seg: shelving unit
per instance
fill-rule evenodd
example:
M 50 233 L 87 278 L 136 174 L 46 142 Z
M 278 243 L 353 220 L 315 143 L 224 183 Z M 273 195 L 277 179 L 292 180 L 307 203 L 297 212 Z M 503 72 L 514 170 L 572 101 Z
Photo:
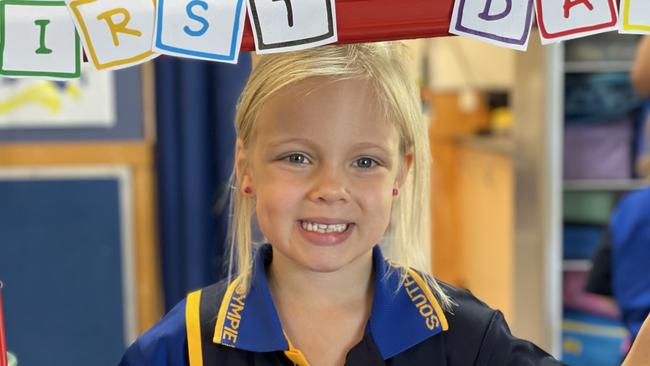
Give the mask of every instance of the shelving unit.
M 639 189 L 650 185 L 650 181 L 639 179 L 626 179 L 622 180 L 564 180 L 563 185 L 564 191 L 600 191 L 623 192 Z
M 564 72 L 569 73 L 597 73 L 620 72 L 625 72 L 629 71 L 632 64 L 629 60 L 605 60 L 603 61 L 567 61 L 564 65 Z
M 567 258 L 562 260 L 563 294 L 563 326 L 560 335 L 563 347 L 562 357 L 564 362 L 577 365 L 593 365 L 594 353 L 602 353 L 610 356 L 601 359 L 597 365 L 614 365 L 620 360 L 618 340 L 622 340 L 625 332 L 610 301 L 584 291 L 584 283 L 593 266 L 591 258 L 604 238 L 609 214 L 620 196 L 630 191 L 645 187 L 650 182 L 643 180 L 622 176 L 614 179 L 563 179 L 560 197 L 570 199 L 565 204 L 563 220 L 560 224 L 563 231 L 563 245 L 572 245 L 562 250 Z M 618 36 L 611 34 L 602 34 L 562 43 L 564 59 L 560 69 L 556 70 L 563 79 L 562 88 L 557 91 L 565 99 L 569 89 L 564 85 L 575 85 L 576 81 L 593 80 L 607 74 L 618 77 L 631 69 L 636 41 L 635 36 Z M 603 126 L 613 126 L 605 121 L 589 122 L 588 118 L 573 132 L 590 133 Z M 568 144 L 563 154 L 585 154 L 581 148 Z M 585 173 L 582 167 L 572 175 L 596 176 L 600 171 Z M 561 134 L 565 127 L 565 113 L 559 122 Z M 608 305 L 612 311 L 608 314 L 601 311 Z M 572 83 L 564 83 L 568 78 L 573 78 Z M 604 322 L 608 323 L 606 327 L 599 327 Z M 593 332 L 597 324 L 600 331 Z M 593 164 L 601 164 L 595 158 Z M 631 121 L 628 127 L 633 130 Z
M 563 261 L 563 271 L 588 271 L 592 269 L 593 265 L 592 260 L 588 259 L 567 259 Z
M 514 151 L 515 191 L 514 206 L 515 224 L 514 256 L 515 273 L 524 274 L 515 278 L 516 297 L 514 303 L 514 334 L 534 341 L 557 358 L 561 357 L 564 343 L 563 332 L 567 331 L 563 308 L 563 279 L 566 272 L 584 272 L 592 269 L 591 259 L 563 259 L 563 203 L 565 194 L 597 194 L 605 191 L 617 196 L 650 184 L 639 179 L 591 180 L 563 180 L 563 148 L 565 120 L 565 76 L 572 74 L 617 73 L 629 71 L 636 50 L 625 45 L 621 40 L 635 43 L 634 36 L 611 33 L 583 38 L 589 41 L 601 37 L 608 38 L 603 47 L 594 52 L 567 42 L 543 46 L 536 40 L 538 33 L 534 29 L 527 52 L 517 54 L 515 64 L 515 77 L 517 81 L 513 90 L 513 108 L 516 122 L 514 133 Z M 537 288 L 537 293 L 530 293 L 529 288 Z M 589 56 L 580 58 L 575 55 Z

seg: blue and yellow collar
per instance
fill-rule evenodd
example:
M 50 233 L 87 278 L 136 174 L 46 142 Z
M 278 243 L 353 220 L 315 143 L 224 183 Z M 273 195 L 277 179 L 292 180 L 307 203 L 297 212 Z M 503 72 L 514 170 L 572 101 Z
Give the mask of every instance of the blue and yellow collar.
M 436 334 L 448 329 L 447 321 L 441 308 L 423 278 L 416 271 L 410 270 L 405 274 L 402 270 L 394 268 L 386 261 L 379 247 L 373 248 L 373 259 L 375 274 L 375 283 L 374 296 L 371 314 L 368 324 L 368 329 L 383 358 L 388 359 Z M 268 244 L 261 247 L 256 254 L 250 289 L 247 293 L 237 279 L 230 284 L 223 298 L 218 314 L 213 339 L 214 343 L 245 350 L 257 352 L 288 351 L 293 348 L 284 333 L 269 290 L 265 268 L 272 260 L 272 248 Z M 402 275 L 405 275 L 403 285 L 396 291 Z

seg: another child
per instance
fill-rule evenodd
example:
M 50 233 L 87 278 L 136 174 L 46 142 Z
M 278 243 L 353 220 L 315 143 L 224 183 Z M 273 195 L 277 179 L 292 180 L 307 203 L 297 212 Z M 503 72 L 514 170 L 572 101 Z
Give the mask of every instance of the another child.
M 421 117 L 417 90 L 405 68 L 405 47 L 398 42 L 319 47 L 304 51 L 263 56 L 253 71 L 239 103 L 236 121 L 237 143 L 233 197 L 231 279 L 192 293 L 130 347 L 120 365 L 499 365 L 555 365 L 560 363 L 531 343 L 512 337 L 502 314 L 491 309 L 468 292 L 437 281 L 425 271 L 427 258 L 422 252 L 430 226 L 421 213 L 429 208 L 430 156 L 426 124 Z M 267 243 L 260 246 L 251 242 L 251 224 L 254 214 Z

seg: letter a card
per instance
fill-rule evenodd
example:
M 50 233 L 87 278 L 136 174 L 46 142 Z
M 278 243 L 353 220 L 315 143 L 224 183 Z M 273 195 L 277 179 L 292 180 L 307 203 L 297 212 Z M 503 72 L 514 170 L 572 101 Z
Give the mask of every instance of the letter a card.
M 85 50 L 97 70 L 108 70 L 124 68 L 145 62 L 157 56 L 151 50 L 153 39 L 155 8 L 155 0 L 67 0 L 72 17 L 81 35 Z
M 80 41 L 64 1 L 5 0 L 0 3 L 0 74 L 13 77 L 35 77 L 45 79 L 65 79 L 78 78 L 81 73 L 81 64 Z
M 335 0 L 249 0 L 249 12 L 257 53 L 261 54 L 299 50 L 336 42 L 338 39 L 336 21 Z
M 536 0 L 537 18 L 542 44 L 547 44 L 586 36 L 609 31 L 616 30 L 618 21 L 616 0 Z
M 533 21 L 533 15 L 534 9 L 533 0 L 456 0 L 449 29 L 449 33 L 475 38 L 490 43 L 522 51 L 526 50 Z
M 650 1 L 646 0 L 621 0 L 620 6 L 619 33 L 645 34 L 650 34 Z
M 158 5 L 155 25 L 154 48 L 155 52 L 176 56 L 232 63 L 237 63 L 240 49 L 246 12 L 245 7 L 245 0 L 158 0 Z

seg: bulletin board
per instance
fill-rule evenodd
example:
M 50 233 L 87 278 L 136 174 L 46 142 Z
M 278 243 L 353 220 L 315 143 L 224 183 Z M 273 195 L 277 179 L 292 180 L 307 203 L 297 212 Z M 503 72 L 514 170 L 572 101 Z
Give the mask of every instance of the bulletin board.
M 126 167 L 25 167 L 0 169 L 0 276 L 5 284 L 3 295 L 8 347 L 23 365 L 51 365 L 53 356 L 65 365 L 116 365 L 124 349 L 136 336 L 136 315 L 134 289 L 134 259 L 133 208 L 131 192 L 131 174 Z

